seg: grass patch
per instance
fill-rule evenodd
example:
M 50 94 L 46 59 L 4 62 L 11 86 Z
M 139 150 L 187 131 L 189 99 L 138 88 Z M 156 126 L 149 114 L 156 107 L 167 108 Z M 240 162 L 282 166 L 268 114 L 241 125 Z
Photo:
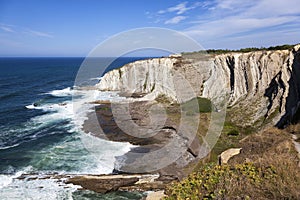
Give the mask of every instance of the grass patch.
M 192 115 L 194 113 L 208 113 L 212 112 L 212 102 L 208 99 L 200 97 L 198 97 L 193 99 L 192 99 L 182 104 L 182 110 L 187 112 L 187 114 Z
M 218 161 L 218 157 L 221 153 L 227 149 L 231 148 L 235 148 L 239 147 L 239 141 L 244 138 L 253 133 L 254 133 L 255 129 L 252 127 L 240 127 L 231 122 L 229 116 L 227 116 L 225 121 L 224 124 L 222 132 L 216 144 L 212 150 L 210 154 L 210 161 L 216 162 Z
M 95 111 L 110 111 L 111 110 L 110 106 L 104 105 L 99 105 L 101 106 L 96 106 L 95 109 Z
M 240 139 L 241 136 L 240 135 L 235 137 L 230 137 L 227 135 L 223 133 L 222 133 L 219 138 L 217 142 L 210 153 L 210 161 L 215 162 L 216 162 L 219 160 L 218 156 L 224 151 L 230 148 L 236 148 L 238 147 L 238 143 Z

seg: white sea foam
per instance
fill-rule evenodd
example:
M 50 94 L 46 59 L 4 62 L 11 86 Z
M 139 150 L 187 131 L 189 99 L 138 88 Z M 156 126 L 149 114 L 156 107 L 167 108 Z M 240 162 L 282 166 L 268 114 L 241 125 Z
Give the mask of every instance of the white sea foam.
M 26 106 L 27 109 L 33 109 L 42 110 L 46 112 L 46 114 L 40 115 L 37 116 L 30 119 L 20 131 L 23 131 L 28 130 L 31 132 L 37 132 L 38 135 L 38 130 L 42 128 L 58 122 L 66 120 L 70 121 L 70 122 L 66 127 L 74 128 L 73 117 L 74 119 L 73 106 L 72 101 L 64 101 L 66 102 L 58 103 L 51 103 L 53 104 L 48 103 L 43 105 L 36 106 L 30 105 Z
M 94 91 L 94 99 L 97 100 L 108 100 L 113 102 L 117 102 L 126 100 L 126 98 L 124 97 L 119 96 L 117 92 L 105 91 Z
M 3 183 L 7 183 L 0 188 L 0 200 L 23 199 L 41 199 L 54 200 L 61 199 L 72 200 L 72 192 L 76 191 L 76 190 L 81 187 L 70 184 L 65 184 L 56 179 L 50 178 L 52 179 L 34 179 L 30 180 L 22 179 L 24 180 L 15 179 L 23 173 L 20 171 L 14 175 L 8 176 L 5 175 L 0 175 L 0 184 Z M 43 175 L 39 175 L 39 178 L 43 178 Z M 1 176 L 3 177 L 1 181 Z
M 126 143 L 122 142 L 114 142 L 95 137 L 89 134 L 81 134 L 81 140 L 83 144 L 93 158 L 94 161 L 96 161 L 97 165 L 92 171 L 98 173 L 111 173 L 114 168 L 114 164 L 116 160 L 115 157 L 123 155 L 129 151 L 134 146 L 127 142 Z M 90 103 L 96 100 L 108 100 L 113 102 L 126 100 L 126 98 L 120 96 L 115 92 L 104 92 L 96 90 L 90 90 L 86 91 L 80 91 L 83 98 L 77 99 L 73 99 L 73 109 L 75 117 L 74 122 L 76 126 L 81 128 L 83 124 L 85 119 L 87 119 L 87 113 L 93 110 L 94 105 Z
M 0 189 L 12 183 L 13 179 L 15 176 L 16 175 L 2 175 L 1 173 L 0 178 Z
M 92 90 L 85 91 L 81 90 L 72 90 L 71 91 L 69 87 L 64 89 L 50 92 L 53 95 L 60 96 L 71 94 L 75 97 L 81 96 L 78 98 L 73 98 L 73 100 L 57 103 L 33 104 L 25 106 L 28 109 L 33 109 L 42 110 L 48 113 L 43 115 L 37 116 L 30 120 L 36 124 L 47 124 L 68 119 L 74 126 L 72 130 L 73 131 L 77 130 L 78 131 L 81 127 L 83 123 L 87 118 L 86 116 L 88 112 L 92 109 L 93 105 L 88 103 L 92 99 L 94 98 Z M 77 105 L 75 110 L 74 105 Z
M 73 117 L 73 113 L 72 102 L 70 101 L 65 101 L 65 102 L 57 104 L 47 104 L 40 106 L 36 107 L 36 109 L 40 109 L 50 113 L 46 114 L 32 118 L 33 121 L 40 122 L 54 121 L 59 120 L 70 119 Z
M 37 107 L 32 104 L 30 105 L 24 106 L 28 109 L 39 109 Z
M 18 144 L 14 144 L 14 145 L 2 147 L 0 147 L 0 151 L 1 150 L 12 148 L 20 145 Z
M 67 88 L 59 90 L 54 90 L 48 93 L 49 94 L 53 95 L 54 96 L 60 97 L 71 96 L 73 95 L 73 92 L 71 88 L 69 87 L 67 87 Z
M 99 81 L 103 78 L 101 77 L 95 77 L 97 78 L 92 78 L 89 80 L 99 80 Z
M 102 92 L 94 90 L 71 90 L 67 88 L 60 91 L 65 92 L 51 92 L 52 95 L 60 96 L 72 93 L 76 97 L 71 100 L 58 103 L 47 103 L 36 105 L 29 105 L 25 107 L 28 109 L 37 109 L 45 111 L 46 113 L 32 118 L 25 126 L 22 130 L 37 130 L 46 128 L 50 124 L 54 124 L 60 121 L 67 120 L 70 122 L 63 126 L 69 130 L 71 138 L 57 143 L 51 147 L 47 147 L 43 151 L 33 155 L 30 164 L 34 165 L 40 163 L 47 167 L 51 172 L 51 167 L 55 168 L 61 165 L 74 166 L 76 171 L 59 171 L 59 173 L 86 174 L 102 174 L 111 173 L 114 168 L 115 157 L 123 155 L 134 146 L 128 143 L 115 142 L 104 140 L 82 132 L 82 125 L 87 118 L 87 114 L 93 110 L 94 105 L 89 102 L 97 100 L 102 100 L 119 101 L 125 99 L 120 97 L 114 92 Z M 11 175 L 0 175 L 0 199 L 46 199 L 50 200 L 59 199 L 72 199 L 72 192 L 76 191 L 79 187 L 68 184 L 68 185 L 53 179 L 20 180 L 16 178 L 28 170 L 23 170 Z M 41 177 L 43 172 L 39 171 Z
M 111 173 L 114 168 L 115 157 L 123 155 L 130 150 L 134 146 L 129 143 L 119 142 L 115 142 L 109 141 L 95 137 L 89 134 L 84 133 L 80 136 L 83 144 L 93 158 L 94 161 L 96 161 L 97 165 L 92 171 L 99 173 Z M 77 99 L 73 99 L 73 111 L 74 115 L 73 122 L 75 125 L 75 127 L 81 128 L 84 122 L 87 118 L 87 113 L 93 111 L 94 105 L 90 103 L 96 100 L 107 100 L 115 102 L 116 101 L 122 101 L 126 98 L 118 96 L 117 92 L 104 92 L 96 90 L 89 90 L 85 91 L 79 90 L 82 98 Z
M 69 92 L 72 93 L 75 98 L 71 101 L 66 101 L 59 103 L 52 104 L 48 103 L 35 106 L 31 104 L 25 107 L 29 109 L 39 109 L 48 113 L 32 118 L 31 121 L 37 129 L 59 121 L 68 120 L 70 121 L 64 128 L 68 128 L 68 132 L 71 133 L 77 132 L 84 146 L 89 152 L 88 157 L 91 163 L 84 163 L 84 166 L 80 166 L 81 170 L 77 173 L 111 173 L 114 168 L 115 157 L 123 155 L 130 150 L 134 146 L 129 143 L 114 142 L 101 139 L 82 132 L 82 125 L 87 118 L 87 114 L 93 111 L 94 105 L 90 103 L 96 100 L 122 101 L 126 98 L 118 96 L 116 92 L 103 92 L 95 90 L 84 90 L 80 89 L 76 90 L 75 89 Z M 73 143 L 61 144 L 59 146 L 64 149 L 70 148 L 74 145 L 81 145 L 74 142 Z M 60 91 L 67 91 L 67 88 Z
M 126 143 L 114 142 L 101 139 L 88 134 L 85 134 L 81 136 L 81 138 L 82 142 L 93 158 L 94 162 L 95 160 L 97 164 L 97 166 L 90 170 L 94 173 L 98 174 L 102 174 L 111 173 L 114 168 L 114 164 L 117 156 L 121 156 L 128 152 L 131 148 L 135 147 L 129 143 Z
M 1 190 L 1 189 L 11 184 L 15 178 L 19 177 L 21 175 L 27 171 L 24 171 L 30 169 L 30 167 L 27 167 L 25 170 L 16 172 L 15 174 L 7 174 L 9 175 L 4 174 L 0 174 L 0 192 Z M 1 191 L 0 193 L 1 194 Z M 0 198 L 1 199 L 3 198 Z M 0 196 L 1 197 L 1 195 Z

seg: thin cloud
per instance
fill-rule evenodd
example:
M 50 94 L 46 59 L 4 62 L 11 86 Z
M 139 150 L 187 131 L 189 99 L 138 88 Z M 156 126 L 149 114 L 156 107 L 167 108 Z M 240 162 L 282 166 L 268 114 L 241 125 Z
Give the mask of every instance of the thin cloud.
M 12 28 L 5 26 L 1 26 L 0 28 L 4 31 L 14 33 L 15 32 Z
M 190 9 L 191 8 L 186 7 L 187 2 L 182 2 L 184 3 L 181 3 L 173 7 L 168 8 L 168 12 L 177 12 L 175 13 L 179 15 L 184 13 Z
M 0 23 L 0 29 L 6 32 L 14 33 L 22 35 L 23 33 L 28 34 L 34 36 L 42 37 L 53 38 L 54 36 L 48 33 L 39 31 L 33 30 L 29 28 L 21 27 L 13 25 L 3 24 L 5 23 Z
M 189 17 L 182 15 L 184 14 L 191 10 L 201 7 L 201 8 L 205 9 L 211 5 L 212 5 L 212 2 L 211 1 L 207 1 L 195 2 L 192 3 L 185 1 L 173 6 L 172 6 L 154 13 L 152 14 L 148 12 L 146 14 L 147 18 L 155 21 L 152 23 L 159 23 L 161 22 L 167 25 L 168 24 L 177 24 Z
M 199 6 L 206 4 L 204 1 L 203 3 L 197 2 L 190 6 L 187 6 L 188 2 L 183 2 L 181 3 L 180 3 L 176 5 L 163 10 L 160 10 L 156 13 L 160 14 L 171 13 L 177 13 L 175 14 L 179 15 L 183 14 L 190 10 L 197 8 Z
M 15 26 L 11 25 L 0 23 L 0 29 L 1 29 L 6 32 L 14 33 L 16 31 L 12 28 Z
M 191 26 L 183 30 L 183 32 L 200 40 L 205 41 L 227 40 L 231 38 L 239 40 L 237 36 L 250 36 L 247 38 L 253 37 L 253 40 L 256 40 L 255 36 L 259 33 L 264 33 L 264 35 L 269 35 L 275 37 L 271 30 L 275 27 L 280 30 L 283 30 L 285 25 L 290 24 L 295 25 L 300 27 L 300 11 L 298 7 L 298 0 L 288 0 L 288 2 L 284 2 L 268 0 L 246 0 L 242 2 L 238 0 L 216 0 L 214 4 L 206 8 L 207 14 L 203 20 L 203 16 L 195 16 L 192 18 L 193 22 Z M 288 39 L 282 38 L 282 42 Z M 194 20 L 196 17 L 198 21 Z
M 53 38 L 54 36 L 48 33 L 38 31 L 32 30 L 28 30 L 28 34 L 29 32 L 30 34 L 35 36 L 42 37 Z
M 186 19 L 188 17 L 184 16 L 178 16 L 174 17 L 166 21 L 165 20 L 165 24 L 177 24 L 182 21 Z
M 198 25 L 188 28 L 185 32 L 188 34 L 195 35 L 195 34 L 203 37 L 220 36 L 227 36 L 233 34 L 254 30 L 281 25 L 289 22 L 299 20 L 300 18 L 300 17 L 286 16 L 288 17 L 273 17 L 260 19 L 256 18 L 233 18 L 235 17 L 216 20 Z
M 215 8 L 222 9 L 237 10 L 235 9 L 242 10 L 245 8 L 248 8 L 252 6 L 257 4 L 260 0 L 242 0 L 244 1 L 236 0 L 216 0 L 215 5 L 216 3 Z

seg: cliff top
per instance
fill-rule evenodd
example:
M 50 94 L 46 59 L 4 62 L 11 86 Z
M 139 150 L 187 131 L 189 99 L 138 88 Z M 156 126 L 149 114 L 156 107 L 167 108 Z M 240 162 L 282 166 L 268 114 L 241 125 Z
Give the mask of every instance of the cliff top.
M 300 48 L 300 44 L 294 44 L 292 45 L 287 44 L 283 45 L 273 46 L 266 48 L 267 47 L 262 47 L 258 48 L 256 47 L 242 48 L 237 50 L 223 49 L 213 49 L 203 50 L 192 52 L 185 52 L 181 53 L 184 55 L 195 54 L 216 54 L 235 53 L 246 53 L 260 51 L 267 51 L 286 50 L 291 50 L 296 48 L 298 49 Z

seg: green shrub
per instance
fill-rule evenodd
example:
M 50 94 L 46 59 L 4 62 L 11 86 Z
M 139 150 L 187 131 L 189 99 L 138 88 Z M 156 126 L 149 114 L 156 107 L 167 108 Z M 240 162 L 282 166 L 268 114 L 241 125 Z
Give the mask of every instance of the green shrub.
M 186 54 L 193 54 L 191 53 L 197 54 L 195 53 L 202 54 L 206 54 L 204 53 L 211 54 L 219 54 L 230 53 L 234 52 L 245 53 L 257 51 L 274 50 L 290 50 L 296 45 L 290 45 L 286 44 L 284 45 L 272 46 L 267 48 L 265 47 L 261 47 L 259 48 L 255 47 L 243 48 L 235 50 L 225 49 L 213 49 L 203 50 L 196 52 L 183 52 L 184 56 Z
M 283 131 L 274 128 L 264 132 L 248 138 L 240 143 L 244 151 L 238 156 L 234 157 L 230 165 L 218 165 L 214 163 L 210 163 L 200 166 L 195 173 L 191 174 L 185 179 L 180 182 L 175 182 L 166 189 L 167 200 L 183 199 L 263 199 L 300 199 L 300 176 L 298 163 L 299 163 L 298 153 L 293 149 L 293 144 L 290 140 L 290 136 Z M 248 158 L 253 162 L 243 163 Z
M 182 110 L 187 112 L 188 113 L 207 113 L 212 112 L 212 104 L 210 100 L 205 98 L 199 97 L 197 97 L 182 104 Z
M 173 183 L 172 185 L 167 188 L 166 193 L 169 196 L 164 199 L 169 200 L 179 200 L 188 199 L 192 200 L 201 199 L 222 199 L 229 198 L 227 199 L 236 198 L 246 199 L 254 196 L 252 195 L 253 189 L 259 189 L 264 184 L 270 180 L 276 178 L 276 170 L 273 166 L 263 167 L 257 167 L 251 163 L 246 163 L 244 164 L 240 164 L 233 166 L 226 165 L 208 164 L 202 167 L 199 172 L 192 174 L 187 178 L 180 182 Z M 245 190 L 248 187 L 249 191 Z
M 232 136 L 238 136 L 239 135 L 239 131 L 235 129 L 231 130 L 227 133 L 227 135 Z

